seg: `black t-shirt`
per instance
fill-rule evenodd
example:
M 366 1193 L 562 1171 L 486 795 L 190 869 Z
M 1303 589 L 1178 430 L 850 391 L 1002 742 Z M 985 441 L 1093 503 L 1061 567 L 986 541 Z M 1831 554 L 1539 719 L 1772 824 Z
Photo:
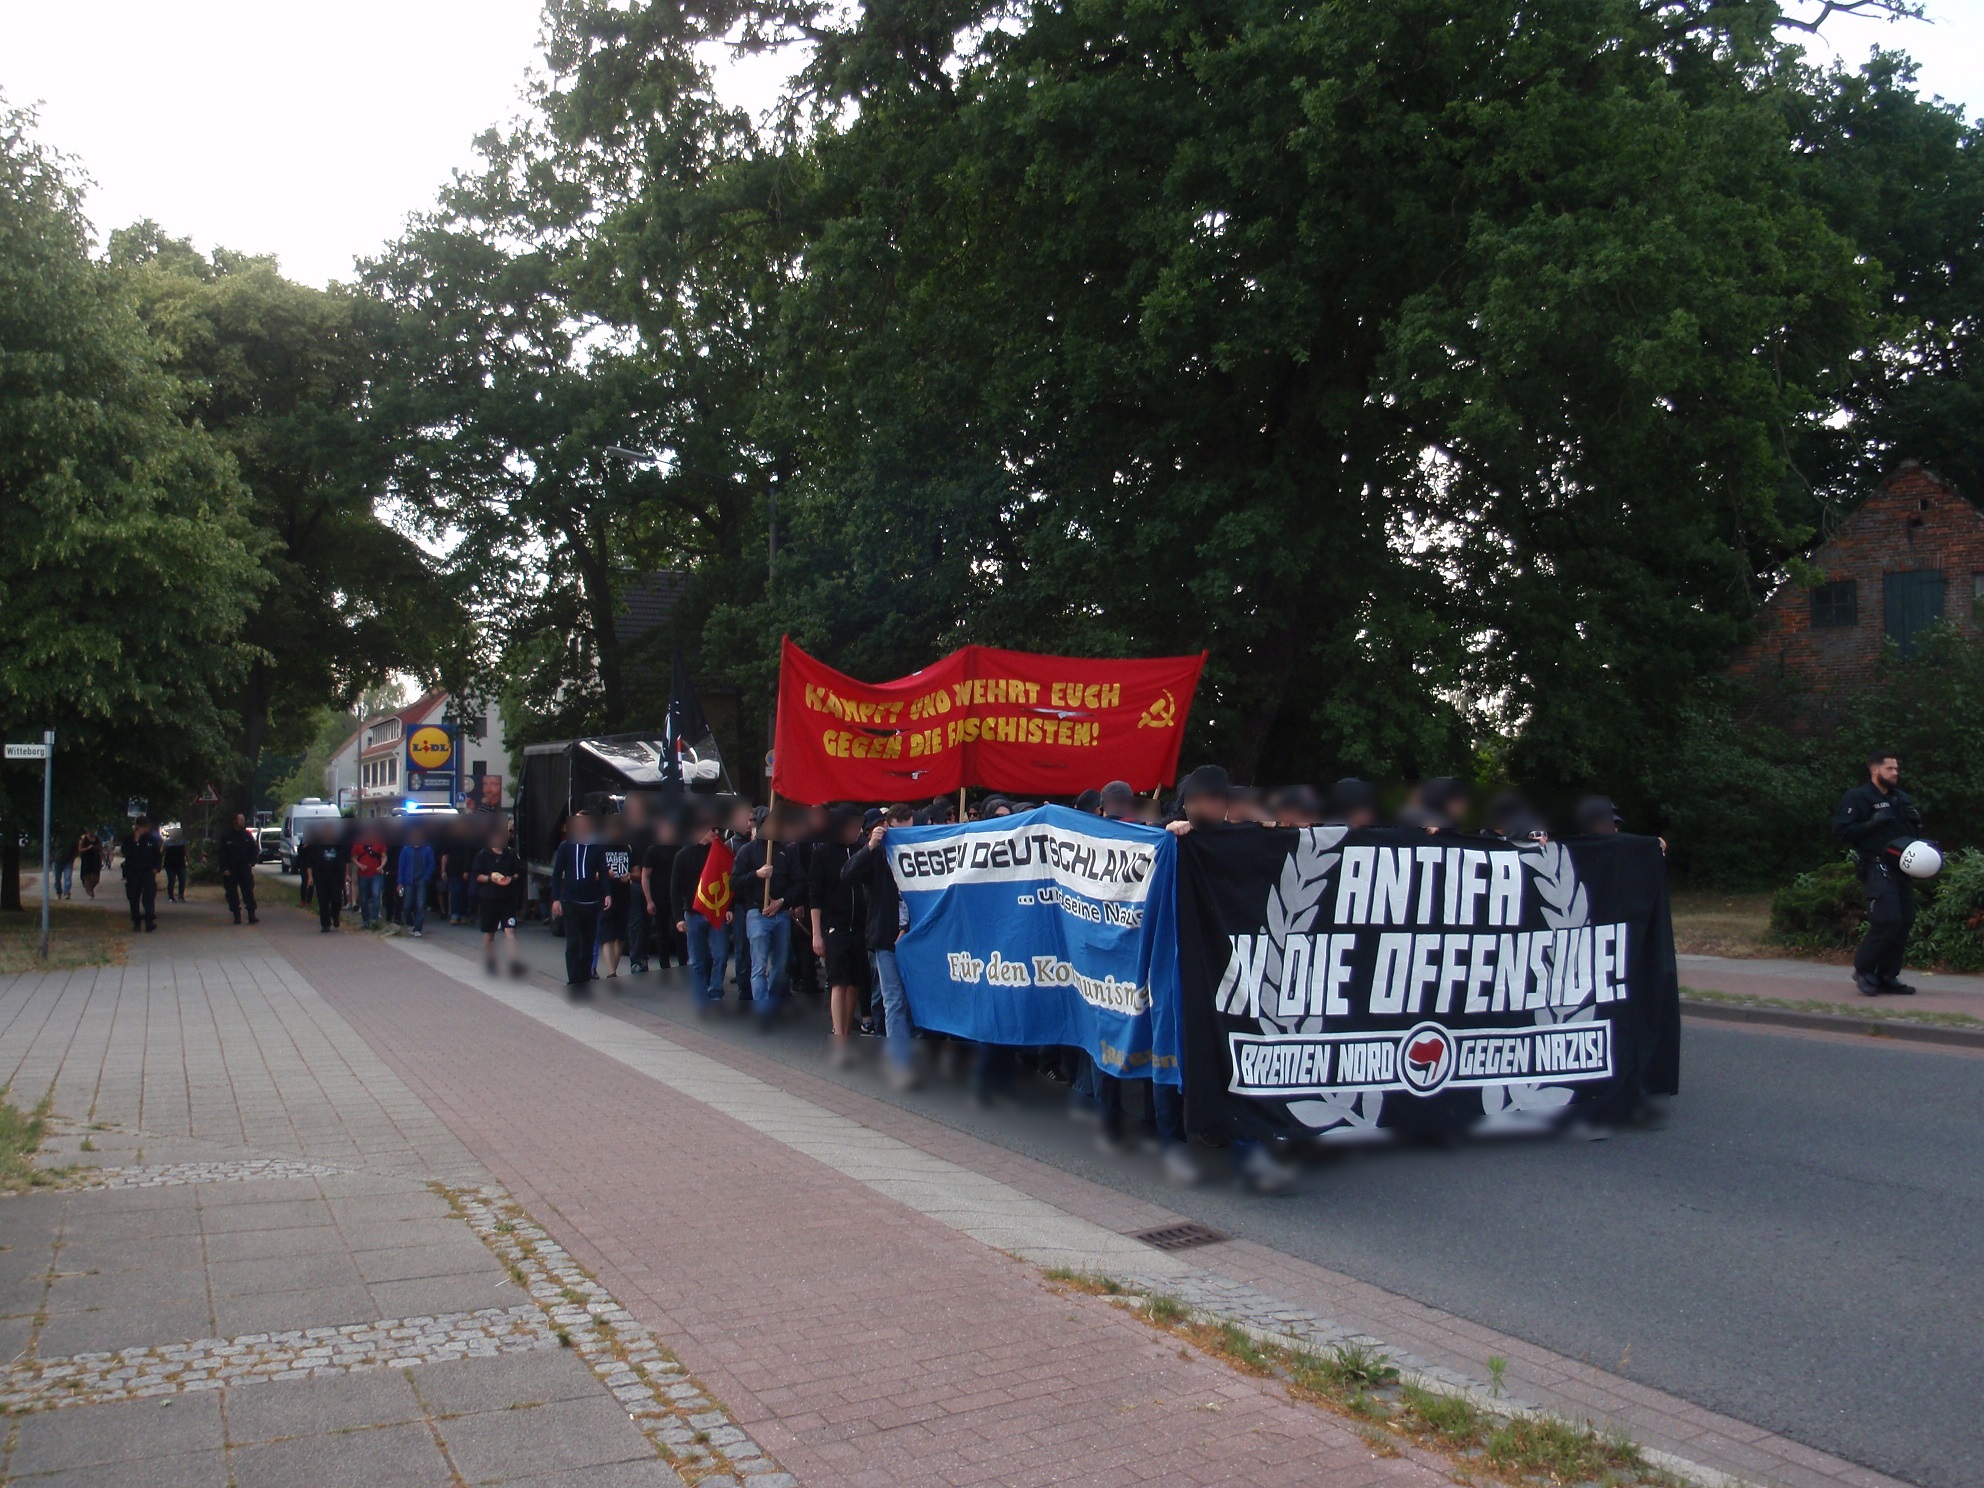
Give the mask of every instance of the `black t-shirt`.
M 626 843 L 610 842 L 600 845 L 605 859 L 605 874 L 614 886 L 609 892 L 618 893 L 633 868 L 633 856 L 630 848 Z
M 823 842 L 815 845 L 809 868 L 808 907 L 821 913 L 823 926 L 850 928 L 860 924 L 865 908 L 865 897 L 855 884 L 846 881 L 842 870 L 855 849 L 837 842 Z
M 478 900 L 484 903 L 514 904 L 521 886 L 518 880 L 522 873 L 521 863 L 515 848 L 506 846 L 500 853 L 486 847 L 476 853 L 471 869 Z M 511 879 L 510 883 L 502 885 L 479 881 L 485 874 L 500 873 Z
M 306 843 L 297 857 L 299 866 L 310 874 L 312 883 L 320 887 L 336 887 L 342 889 L 346 865 L 349 861 L 349 851 L 342 843 L 334 842 Z
M 681 848 L 679 843 L 651 842 L 644 852 L 640 862 L 652 874 L 646 890 L 659 912 L 666 914 L 670 912 L 670 884 L 672 868 Z

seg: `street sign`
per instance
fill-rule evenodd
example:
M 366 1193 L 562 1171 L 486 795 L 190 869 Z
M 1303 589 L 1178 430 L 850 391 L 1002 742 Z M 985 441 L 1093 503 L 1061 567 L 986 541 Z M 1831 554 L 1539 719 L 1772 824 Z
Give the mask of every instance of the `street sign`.
M 46 744 L 20 743 L 6 743 L 5 748 L 5 759 L 11 761 L 47 760 L 50 756 L 50 746 Z
M 215 787 L 209 782 L 201 795 L 196 798 L 194 804 L 203 805 L 219 804 L 221 798 Z
M 147 807 L 146 798 L 127 798 L 126 816 L 133 820 L 145 814 Z

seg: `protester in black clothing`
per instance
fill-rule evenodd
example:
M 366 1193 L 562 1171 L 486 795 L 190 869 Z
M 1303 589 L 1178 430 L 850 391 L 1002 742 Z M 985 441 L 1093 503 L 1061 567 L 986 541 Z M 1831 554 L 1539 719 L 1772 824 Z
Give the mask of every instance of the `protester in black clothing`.
M 314 894 L 319 912 L 321 932 L 327 933 L 340 924 L 350 852 L 342 832 L 337 826 L 328 824 L 313 828 L 308 839 L 298 853 L 297 862 L 306 885 Z
M 156 931 L 157 876 L 163 864 L 164 852 L 163 844 L 147 817 L 140 816 L 121 844 L 122 872 L 134 930 Z
M 79 871 L 88 898 L 93 899 L 101 876 L 103 865 L 103 853 L 100 840 L 94 831 L 86 829 L 81 835 L 78 842 Z
M 654 824 L 648 845 L 642 855 L 641 894 L 650 929 L 649 955 L 660 968 L 666 969 L 678 961 L 686 963 L 686 953 L 676 928 L 670 888 L 672 867 L 680 850 L 677 828 L 673 822 L 663 819 Z M 635 970 L 646 969 L 646 958 Z
M 629 973 L 646 973 L 654 942 L 654 921 L 648 909 L 645 884 L 647 852 L 655 840 L 654 828 L 649 818 L 645 799 L 637 793 L 628 797 L 622 819 L 624 837 L 629 849 L 630 877 L 627 886 L 627 952 Z
M 609 819 L 600 850 L 605 856 L 607 887 L 611 905 L 602 909 L 597 930 L 596 959 L 607 978 L 617 978 L 620 959 L 628 934 L 630 904 L 636 893 L 632 852 L 624 836 L 624 822 L 616 817 Z
M 581 988 L 592 980 L 600 912 L 611 908 L 613 898 L 605 854 L 593 840 L 593 824 L 589 813 L 576 812 L 571 817 L 567 840 L 557 848 L 551 879 L 552 915 L 564 917 L 567 983 Z
M 1920 835 L 1922 817 L 1911 797 L 1899 786 L 1900 764 L 1892 751 L 1877 751 L 1867 758 L 1868 781 L 1847 792 L 1832 816 L 1834 838 L 1855 852 L 1870 923 L 1854 960 L 1856 986 L 1863 996 L 1912 995 L 1915 989 L 1899 980 L 1916 908 L 1913 881 L 1900 870 L 1900 851 Z
M 499 823 L 469 865 L 484 948 L 486 969 L 493 975 L 497 969 L 496 935 L 500 930 L 507 939 L 512 975 L 522 976 L 526 968 L 520 954 L 517 937 L 517 904 L 524 871 L 518 854 L 509 841 L 508 823 Z
M 1337 781 L 1330 789 L 1325 823 L 1359 829 L 1375 826 L 1378 821 L 1378 800 L 1375 788 L 1367 782 L 1355 777 L 1345 777 Z
M 162 866 L 164 871 L 167 902 L 184 903 L 187 884 L 187 847 L 182 829 L 171 837 L 162 841 Z
M 221 875 L 227 903 L 235 924 L 241 924 L 244 907 L 250 924 L 258 922 L 254 885 L 254 871 L 260 857 L 260 846 L 255 834 L 246 828 L 245 814 L 235 813 L 231 826 L 222 833 L 217 844 L 217 862 Z
M 1322 824 L 1326 814 L 1325 805 L 1319 792 L 1311 785 L 1297 784 L 1284 787 L 1274 793 L 1269 802 L 1269 812 L 1275 825 L 1286 827 L 1310 827 Z
M 853 1034 L 859 995 L 868 983 L 862 927 L 864 897 L 857 886 L 844 880 L 842 871 L 862 836 L 862 816 L 852 809 L 834 813 L 832 837 L 815 848 L 809 872 L 813 951 L 824 960 L 829 988 L 831 1023 L 838 1061 L 844 1062 L 852 1056 L 847 1040 Z
M 896 961 L 895 948 L 905 920 L 899 889 L 887 859 L 885 838 L 889 829 L 911 826 L 915 813 L 906 803 L 893 805 L 842 867 L 842 878 L 865 894 L 866 908 L 864 931 L 876 987 L 880 994 L 891 1076 L 900 1089 L 914 1084 L 913 1025 L 903 984 Z

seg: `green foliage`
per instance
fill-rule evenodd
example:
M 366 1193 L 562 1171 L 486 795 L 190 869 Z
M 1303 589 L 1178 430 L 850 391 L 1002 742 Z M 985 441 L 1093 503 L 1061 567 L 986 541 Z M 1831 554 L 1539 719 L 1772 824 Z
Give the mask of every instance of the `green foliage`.
M 1846 948 L 1859 942 L 1864 924 L 1866 904 L 1857 869 L 1850 859 L 1838 859 L 1800 875 L 1773 895 L 1770 908 L 1771 931 L 1789 945 L 1810 949 Z
M 232 745 L 228 705 L 255 657 L 240 635 L 268 580 L 257 562 L 264 544 L 247 519 L 245 495 L 230 458 L 203 429 L 185 421 L 183 390 L 162 365 L 124 275 L 93 260 L 76 184 L 63 161 L 34 139 L 32 114 L 0 107 L 0 534 L 0 731 L 15 740 L 56 728 L 58 808 L 70 822 L 110 816 L 127 792 L 166 802 L 190 794 Z M 38 809 L 38 783 L 18 768 L 0 772 L 0 816 L 14 821 Z
M 357 713 L 324 708 L 315 713 L 306 750 L 294 768 L 281 778 L 270 784 L 269 793 L 279 808 L 307 797 L 322 797 L 325 793 L 325 773 L 336 750 L 351 734 L 357 726 Z
M 351 705 L 362 688 L 400 670 L 435 680 L 452 650 L 461 648 L 462 610 L 418 547 L 380 517 L 387 453 L 368 404 L 388 320 L 377 303 L 342 286 L 319 290 L 283 279 L 272 260 L 219 250 L 209 258 L 145 221 L 110 237 L 109 260 L 127 271 L 151 331 L 189 393 L 188 413 L 230 454 L 250 496 L 246 513 L 257 530 L 267 582 L 242 631 L 254 661 L 229 700 L 238 719 L 230 805 L 245 811 L 254 767 L 264 750 L 291 753 L 307 744 L 322 707 Z
M 1927 885 L 1910 942 L 1909 963 L 1968 973 L 1984 970 L 1984 851 L 1969 849 L 1950 854 L 1942 873 Z

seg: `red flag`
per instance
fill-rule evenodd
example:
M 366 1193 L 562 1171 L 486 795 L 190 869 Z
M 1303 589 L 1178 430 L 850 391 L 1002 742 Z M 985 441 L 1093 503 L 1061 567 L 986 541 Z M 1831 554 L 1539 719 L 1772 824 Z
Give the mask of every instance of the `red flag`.
M 874 802 L 928 798 L 971 786 L 1036 795 L 1072 796 L 1120 777 L 1144 792 L 1174 781 L 1183 729 L 1206 656 L 1136 659 L 1065 658 L 971 646 L 903 679 L 877 684 L 862 683 L 823 665 L 786 640 L 782 649 L 773 782 L 779 797 L 812 805 L 835 799 Z
M 697 885 L 693 903 L 695 911 L 700 914 L 715 928 L 722 926 L 732 904 L 733 894 L 731 875 L 735 859 L 735 853 L 720 836 L 713 836 L 710 842 L 707 859 Z

